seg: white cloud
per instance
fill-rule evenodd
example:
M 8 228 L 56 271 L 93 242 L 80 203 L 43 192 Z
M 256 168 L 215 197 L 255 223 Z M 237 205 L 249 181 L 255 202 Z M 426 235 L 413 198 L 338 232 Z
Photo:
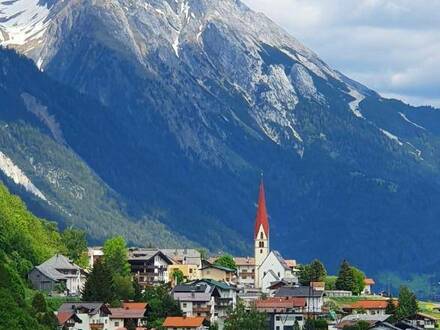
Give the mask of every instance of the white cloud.
M 325 61 L 334 68 L 359 81 L 382 94 L 398 96 L 408 103 L 417 104 L 425 104 L 432 101 L 437 107 L 440 103 L 440 32 L 440 1 L 423 0 L 257 0 L 243 0 L 253 9 L 263 12 L 314 51 Z

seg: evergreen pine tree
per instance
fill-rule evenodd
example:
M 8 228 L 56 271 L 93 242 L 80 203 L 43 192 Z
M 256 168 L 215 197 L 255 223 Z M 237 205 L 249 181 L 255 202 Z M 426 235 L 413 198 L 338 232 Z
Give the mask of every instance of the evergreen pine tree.
M 355 280 L 353 271 L 349 264 L 345 259 L 341 264 L 339 272 L 338 277 L 335 284 L 337 290 L 353 291 L 355 287 Z
M 414 316 L 417 312 L 418 310 L 418 306 L 417 299 L 415 295 L 408 287 L 404 286 L 402 286 L 399 290 L 399 305 L 397 308 L 396 313 L 396 317 L 399 321 L 405 318 Z
M 390 315 L 395 315 L 396 311 L 397 310 L 396 305 L 392 297 L 388 300 L 388 302 L 385 310 L 385 314 Z
M 111 303 L 114 299 L 112 275 L 106 264 L 99 259 L 95 264 L 87 279 L 82 293 L 82 297 L 84 301 L 98 301 L 107 303 Z

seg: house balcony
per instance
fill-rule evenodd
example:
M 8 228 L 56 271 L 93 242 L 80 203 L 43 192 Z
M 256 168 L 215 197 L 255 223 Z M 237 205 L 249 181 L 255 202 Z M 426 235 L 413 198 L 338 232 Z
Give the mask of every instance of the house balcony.
M 193 307 L 193 313 L 195 314 L 199 313 L 203 314 L 201 313 L 209 314 L 211 311 L 211 306 L 208 306 L 204 307 Z
M 92 323 L 90 324 L 89 325 L 91 330 L 103 330 L 104 328 L 104 324 L 102 323 Z

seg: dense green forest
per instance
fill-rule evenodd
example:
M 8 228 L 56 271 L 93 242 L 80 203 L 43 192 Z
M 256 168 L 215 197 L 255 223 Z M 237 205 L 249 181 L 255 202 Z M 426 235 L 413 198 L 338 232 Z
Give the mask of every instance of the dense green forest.
M 38 264 L 58 252 L 66 252 L 56 225 L 38 218 L 28 211 L 24 203 L 17 197 L 13 195 L 0 182 L 0 317 L 1 321 L 0 330 L 6 329 L 41 330 L 49 329 L 53 316 L 42 315 L 42 311 L 37 309 L 35 304 L 30 304 L 34 292 L 28 289 L 26 274 L 34 265 Z

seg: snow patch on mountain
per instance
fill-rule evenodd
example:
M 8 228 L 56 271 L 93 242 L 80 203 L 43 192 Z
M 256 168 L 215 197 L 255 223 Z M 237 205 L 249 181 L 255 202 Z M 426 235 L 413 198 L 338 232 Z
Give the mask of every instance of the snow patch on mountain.
M 387 137 L 392 140 L 396 142 L 401 146 L 403 146 L 403 144 L 398 137 L 388 131 L 381 128 L 378 129 Z
M 400 112 L 399 111 L 399 115 L 407 122 L 414 126 L 423 130 L 426 130 L 426 128 L 408 119 L 406 115 Z
M 46 197 L 43 194 L 31 181 L 18 166 L 15 165 L 12 160 L 1 151 L 0 152 L 0 170 L 16 184 L 24 187 L 25 190 L 39 198 L 45 201 L 47 201 Z
M 360 118 L 364 118 L 359 108 L 360 103 L 365 99 L 365 96 L 362 94 L 357 90 L 349 86 L 349 91 L 350 89 L 349 95 L 353 97 L 354 99 L 353 101 L 349 102 L 349 106 L 354 115 Z
M 4 1 L 0 3 L 0 30 L 2 30 L 0 44 L 4 46 L 15 45 L 23 45 L 32 41 L 36 41 L 42 37 L 49 24 L 48 16 L 50 11 L 46 4 L 42 5 L 40 0 L 13 0 L 9 1 Z

